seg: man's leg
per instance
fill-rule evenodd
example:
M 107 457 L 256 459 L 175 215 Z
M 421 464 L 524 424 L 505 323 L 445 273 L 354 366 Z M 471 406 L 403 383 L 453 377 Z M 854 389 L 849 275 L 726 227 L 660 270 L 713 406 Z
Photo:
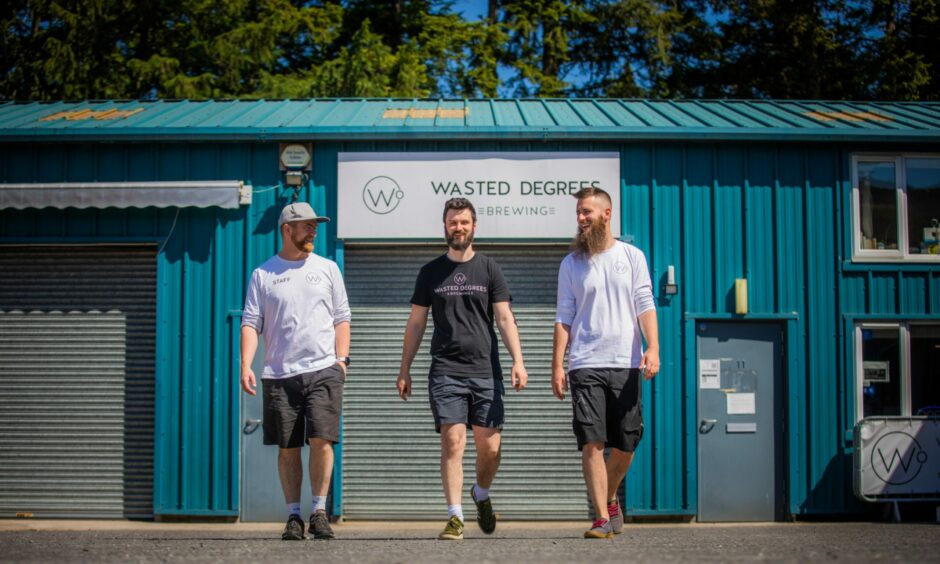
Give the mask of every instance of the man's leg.
M 463 485 L 463 456 L 466 444 L 466 425 L 461 423 L 455 424 L 442 424 L 440 432 L 441 436 L 441 461 L 440 465 L 442 482 L 446 500 L 449 506 L 461 504 L 461 492 Z
M 278 455 L 278 471 L 285 500 L 287 504 L 299 503 L 301 497 L 302 473 L 302 468 L 300 448 L 280 448 Z
M 472 429 L 477 454 L 476 461 L 476 484 L 482 488 L 490 489 L 501 460 L 501 435 L 499 429 L 473 425 Z
M 334 454 L 332 442 L 318 438 L 310 438 L 308 442 L 310 447 L 309 470 L 309 476 L 311 484 L 312 495 L 316 497 L 324 497 L 328 495 L 329 488 L 334 462 Z
M 615 448 L 611 448 L 606 465 L 607 481 L 607 501 L 616 499 L 619 488 L 632 462 L 634 454 L 633 452 L 626 452 Z
M 608 478 L 606 464 L 604 458 L 604 442 L 591 442 L 583 445 L 582 452 L 582 469 L 589 496 L 594 506 L 597 519 L 610 519 L 607 507 Z

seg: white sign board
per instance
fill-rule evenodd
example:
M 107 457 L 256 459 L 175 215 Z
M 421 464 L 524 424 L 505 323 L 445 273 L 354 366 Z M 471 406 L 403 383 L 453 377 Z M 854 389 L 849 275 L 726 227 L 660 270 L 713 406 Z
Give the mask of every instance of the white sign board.
M 854 441 L 855 492 L 858 497 L 869 501 L 899 499 L 906 500 L 940 500 L 940 419 L 925 417 L 873 417 L 864 419 L 856 425 Z
M 338 201 L 337 230 L 339 239 L 438 239 L 443 237 L 442 215 L 444 203 L 452 197 L 464 197 L 472 202 L 477 212 L 477 238 L 494 239 L 570 239 L 576 232 L 576 200 L 571 196 L 583 187 L 598 187 L 609 193 L 612 200 L 612 231 L 615 237 L 620 237 L 620 160 L 617 152 L 591 153 L 564 152 L 466 153 L 339 153 L 338 158 Z
M 720 389 L 720 359 L 700 359 L 699 362 L 700 389 Z

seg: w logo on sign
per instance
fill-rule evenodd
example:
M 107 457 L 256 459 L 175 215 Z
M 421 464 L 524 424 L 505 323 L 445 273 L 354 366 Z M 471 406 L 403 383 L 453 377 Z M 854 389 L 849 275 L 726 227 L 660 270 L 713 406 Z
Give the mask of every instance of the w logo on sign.
M 903 485 L 915 479 L 928 459 L 927 453 L 914 437 L 904 432 L 896 431 L 884 435 L 875 444 L 871 452 L 871 461 L 872 468 L 879 479 L 888 484 L 895 485 Z
M 363 191 L 363 201 L 367 208 L 374 213 L 382 215 L 387 214 L 395 210 L 405 195 L 397 183 L 397 182 L 390 178 L 385 176 L 377 176 L 365 184 Z

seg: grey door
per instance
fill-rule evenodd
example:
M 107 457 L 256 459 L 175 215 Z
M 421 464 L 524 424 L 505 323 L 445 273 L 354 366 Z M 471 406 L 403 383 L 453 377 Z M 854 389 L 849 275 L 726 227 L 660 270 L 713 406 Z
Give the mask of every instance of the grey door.
M 241 392 L 241 454 L 240 519 L 244 522 L 279 522 L 286 519 L 286 507 L 280 483 L 277 466 L 278 449 L 276 445 L 263 445 L 263 434 L 261 426 L 263 413 L 260 375 L 263 369 L 264 349 L 263 342 L 259 342 L 258 350 L 253 363 L 253 370 L 258 380 L 256 396 Z M 308 468 L 309 447 L 304 446 L 302 450 L 302 458 L 304 470 L 304 479 L 301 491 L 301 510 L 303 515 L 307 514 L 312 506 Z
M 783 339 L 781 327 L 771 323 L 699 322 L 697 328 L 698 444 L 698 521 L 772 521 L 781 519 L 784 499 L 783 474 L 783 423 L 782 419 Z

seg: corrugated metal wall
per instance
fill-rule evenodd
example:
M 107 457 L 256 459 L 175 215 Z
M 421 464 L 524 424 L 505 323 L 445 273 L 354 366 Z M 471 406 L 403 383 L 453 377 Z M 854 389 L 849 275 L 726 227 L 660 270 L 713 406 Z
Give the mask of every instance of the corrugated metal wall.
M 152 518 L 156 275 L 155 248 L 84 246 L 0 246 L 0 473 L 0 513 L 9 518 L 24 512 L 39 517 Z

